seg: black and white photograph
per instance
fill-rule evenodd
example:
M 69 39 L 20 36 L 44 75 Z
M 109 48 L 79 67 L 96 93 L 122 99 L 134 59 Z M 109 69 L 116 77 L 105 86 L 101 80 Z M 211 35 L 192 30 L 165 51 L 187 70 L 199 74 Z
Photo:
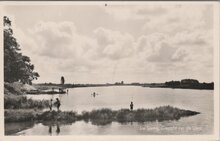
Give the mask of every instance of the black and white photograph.
M 172 135 L 176 136 L 183 135 L 206 135 L 213 136 L 218 128 L 219 108 L 219 93 L 218 89 L 219 85 L 217 68 L 220 60 L 216 60 L 215 51 L 219 51 L 215 43 L 215 14 L 217 2 L 93 2 L 67 2 L 57 3 L 53 2 L 32 4 L 23 2 L 18 4 L 6 3 L 2 5 L 3 37 L 3 83 L 3 110 L 4 136 L 61 136 L 92 135 L 97 136 L 101 135 L 124 136 Z

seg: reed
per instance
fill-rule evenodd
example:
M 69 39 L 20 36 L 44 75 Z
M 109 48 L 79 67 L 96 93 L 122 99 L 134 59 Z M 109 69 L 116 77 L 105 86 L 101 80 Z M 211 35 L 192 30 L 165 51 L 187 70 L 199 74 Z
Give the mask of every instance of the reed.
M 24 110 L 6 110 L 5 113 L 5 120 L 6 122 L 17 121 L 17 122 L 22 121 L 29 121 L 27 120 L 36 121 L 52 121 L 56 122 L 58 121 L 70 123 L 70 122 L 74 122 L 80 120 L 90 121 L 92 124 L 97 125 L 104 125 L 112 123 L 113 121 L 122 123 L 131 122 L 140 122 L 155 121 L 174 120 L 178 120 L 182 117 L 192 116 L 200 113 L 198 112 L 181 109 L 169 106 L 161 106 L 163 107 L 159 107 L 152 109 L 139 109 L 131 111 L 130 109 L 112 110 L 107 108 L 95 110 L 93 110 L 89 112 L 82 112 L 82 114 L 77 114 L 76 112 L 70 111 L 58 111 L 52 110 L 54 111 L 37 112 L 37 110 L 33 112 Z

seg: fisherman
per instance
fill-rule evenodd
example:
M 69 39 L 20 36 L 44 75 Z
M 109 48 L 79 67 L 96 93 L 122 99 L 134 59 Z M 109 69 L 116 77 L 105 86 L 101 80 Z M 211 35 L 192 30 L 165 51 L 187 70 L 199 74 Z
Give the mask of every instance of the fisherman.
M 56 97 L 56 102 L 54 103 L 57 107 L 57 111 L 59 111 L 59 108 L 61 104 L 59 99 L 57 98 Z
M 131 101 L 130 108 L 131 112 L 133 109 L 133 102 Z
M 51 98 L 49 105 L 50 111 L 52 111 L 52 102 L 53 100 Z
M 67 92 L 68 95 L 69 90 L 67 89 L 66 93 Z

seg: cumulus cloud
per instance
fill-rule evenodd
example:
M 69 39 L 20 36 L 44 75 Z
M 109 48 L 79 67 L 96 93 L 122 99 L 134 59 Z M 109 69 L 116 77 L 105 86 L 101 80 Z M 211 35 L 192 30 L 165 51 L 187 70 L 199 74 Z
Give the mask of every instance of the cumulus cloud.
M 134 41 L 133 36 L 127 33 L 123 33 L 106 29 L 100 27 L 94 31 L 99 47 L 98 45 L 97 51 L 97 55 L 99 55 L 102 57 L 107 57 L 114 60 L 123 58 L 130 57 L 133 55 L 134 47 Z
M 100 12 L 105 12 L 104 16 L 110 16 L 114 23 L 121 25 L 120 23 L 130 23 L 140 25 L 139 27 L 132 26 L 137 33 L 129 32 L 129 27 L 125 26 L 123 30 L 114 27 L 117 25 L 112 26 L 100 23 L 97 27 L 92 27 L 88 34 L 82 33 L 80 27 L 76 25 L 74 21 L 68 21 L 59 20 L 55 22 L 50 20 L 38 21 L 35 24 L 28 27 L 20 27 L 16 28 L 16 34 L 22 46 L 24 52 L 31 57 L 34 64 L 44 80 L 53 80 L 62 75 L 70 77 L 71 81 L 86 82 L 92 82 L 96 81 L 105 82 L 110 79 L 114 81 L 126 80 L 131 82 L 136 81 L 144 82 L 151 81 L 165 81 L 171 79 L 177 79 L 195 77 L 206 79 L 200 70 L 207 70 L 206 75 L 209 80 L 212 80 L 213 58 L 213 43 L 212 6 L 208 5 L 188 5 L 173 4 L 169 5 L 139 5 L 135 6 L 131 5 L 112 5 L 102 8 L 99 7 Z M 83 22 L 89 23 L 89 20 L 83 19 Z M 105 20 L 105 17 L 98 18 Z
M 148 60 L 154 62 L 158 62 L 162 63 L 164 62 L 168 62 L 172 61 L 172 55 L 175 53 L 176 49 L 174 47 L 170 46 L 168 45 L 170 44 L 165 43 L 161 43 L 159 49 L 155 52 L 157 53 L 152 53 L 148 58 Z
M 184 61 L 187 57 L 189 54 L 189 52 L 187 50 L 180 48 L 176 50 L 174 54 L 173 52 L 171 59 L 174 61 Z
M 160 32 L 170 34 L 174 34 L 178 33 L 182 31 L 194 32 L 196 30 L 200 30 L 204 28 L 210 28 L 211 23 L 206 20 L 210 18 L 204 17 L 204 13 L 209 13 L 209 15 L 210 15 L 212 11 L 208 8 L 210 7 L 206 5 L 175 5 L 170 7 L 168 6 L 167 5 L 166 9 L 170 8 L 170 10 L 168 10 L 168 12 L 159 18 L 153 18 L 145 23 L 144 30 L 147 32 L 145 33 Z
M 155 33 L 148 36 L 141 36 L 137 44 L 137 48 L 136 48 L 138 53 L 144 53 L 147 60 L 151 62 L 163 63 L 176 62 L 178 61 L 181 62 L 189 55 L 189 52 L 184 49 L 183 49 L 176 45 L 171 37 L 164 34 Z
M 73 57 L 77 55 L 78 52 L 79 54 L 81 48 L 77 48 L 77 46 L 81 45 L 83 43 L 82 38 L 77 35 L 74 24 L 69 22 L 53 23 L 55 22 L 38 22 L 31 31 L 32 35 L 35 39 L 38 44 L 38 52 L 40 55 L 45 56 L 56 58 L 64 58 Z M 81 38 L 80 39 L 80 40 L 77 39 Z

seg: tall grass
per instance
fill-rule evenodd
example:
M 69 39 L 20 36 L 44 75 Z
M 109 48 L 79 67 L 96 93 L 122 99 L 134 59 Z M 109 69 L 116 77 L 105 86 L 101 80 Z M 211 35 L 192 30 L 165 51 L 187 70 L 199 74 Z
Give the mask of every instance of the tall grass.
M 29 99 L 25 96 L 19 95 L 5 95 L 4 98 L 4 108 L 7 109 L 27 109 L 31 108 L 35 109 L 35 108 L 39 109 L 48 108 L 49 106 L 49 101 L 47 100 L 35 100 Z
M 83 115 L 82 116 L 82 117 L 86 117 L 94 124 L 98 125 L 102 125 L 111 123 L 112 121 L 116 121 L 121 123 L 130 122 L 140 122 L 155 121 L 174 120 L 179 120 L 181 117 L 192 116 L 200 113 L 198 112 L 187 110 L 185 110 L 169 106 L 163 106 L 153 109 L 140 109 L 134 110 L 132 111 L 128 109 L 115 110 L 108 109 L 94 110 L 90 112 L 85 112 L 87 116 Z
M 9 110 L 5 110 L 4 115 L 5 113 L 5 122 L 17 122 L 30 121 L 34 121 L 36 120 L 38 115 L 40 114 L 39 111 L 29 110 L 19 109 L 21 110 L 15 110 L 11 109 Z
M 70 111 L 63 111 L 65 112 L 57 111 L 48 111 L 40 113 L 30 112 L 29 113 L 25 112 L 21 115 L 22 111 L 17 113 L 12 110 L 12 117 L 10 114 L 10 109 L 9 111 L 5 113 L 7 121 L 9 122 L 13 120 L 21 121 L 25 120 L 46 121 L 63 121 L 68 123 L 73 122 L 80 120 L 91 121 L 92 124 L 97 125 L 104 125 L 109 124 L 114 121 L 121 122 L 119 123 L 134 122 L 139 122 L 156 121 L 173 120 L 177 120 L 181 118 L 181 117 L 192 116 L 200 113 L 198 112 L 187 110 L 185 110 L 169 106 L 162 106 L 164 107 L 160 107 L 153 109 L 139 109 L 132 111 L 128 109 L 115 110 L 107 109 L 94 110 L 90 112 L 83 112 L 79 115 L 74 112 Z M 13 116 L 16 117 L 17 118 L 13 119 Z
M 62 121 L 71 122 L 75 122 L 77 119 L 76 112 L 68 111 L 70 112 L 64 111 L 65 112 L 58 111 L 52 110 L 54 111 L 47 111 L 41 114 L 37 117 L 37 120 L 46 121 Z
M 39 109 L 48 108 L 49 106 L 49 101 L 47 100 L 35 100 L 29 99 L 25 96 L 22 94 L 24 94 L 24 90 L 22 88 L 23 84 L 17 82 L 15 83 L 6 83 L 5 81 L 4 86 L 4 108 L 7 109 Z

